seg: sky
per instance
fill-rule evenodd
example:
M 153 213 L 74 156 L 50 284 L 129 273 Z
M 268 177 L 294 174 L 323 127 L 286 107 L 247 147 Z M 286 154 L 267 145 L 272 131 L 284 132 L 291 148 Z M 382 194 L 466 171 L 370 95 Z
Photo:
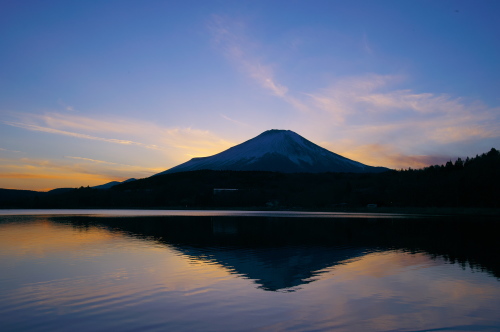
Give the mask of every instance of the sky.
M 32 1 L 2 0 L 0 7 L 0 188 L 37 190 L 42 191 L 63 187 L 93 186 L 112 181 L 148 177 L 196 157 L 209 156 L 252 138 L 269 129 L 288 129 L 333 152 L 366 164 L 397 169 L 418 168 L 479 154 L 500 146 L 500 1 L 356 1 L 279 1 L 188 1 Z

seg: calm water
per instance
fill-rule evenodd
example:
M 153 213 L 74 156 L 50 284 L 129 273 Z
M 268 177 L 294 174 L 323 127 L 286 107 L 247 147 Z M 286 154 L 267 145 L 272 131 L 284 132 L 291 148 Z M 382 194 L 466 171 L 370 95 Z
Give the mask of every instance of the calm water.
M 500 331 L 500 271 L 497 221 L 483 218 L 415 217 L 388 215 L 272 212 L 176 211 L 24 211 L 4 210 L 0 218 L 0 331 Z

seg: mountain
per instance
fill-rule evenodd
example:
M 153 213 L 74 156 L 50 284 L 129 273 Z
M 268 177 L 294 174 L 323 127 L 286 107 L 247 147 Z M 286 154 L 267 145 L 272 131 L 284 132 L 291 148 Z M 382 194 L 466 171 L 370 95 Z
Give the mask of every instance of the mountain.
M 131 178 L 122 182 L 114 181 L 105 184 L 94 186 L 91 188 L 98 189 L 108 189 L 117 185 L 120 184 L 129 182 L 137 180 L 135 178 Z
M 51 190 L 47 192 L 46 193 L 46 194 L 51 195 L 56 195 L 63 194 L 69 192 L 73 190 L 75 190 L 75 188 L 56 188 Z
M 367 173 L 382 172 L 388 168 L 368 166 L 341 156 L 323 148 L 311 142 L 293 131 L 272 129 L 264 132 L 249 140 L 215 155 L 207 157 L 196 158 L 155 175 L 206 169 L 211 170 L 258 171 L 271 171 L 289 173 L 296 173 L 303 172 L 307 173 L 338 172 Z
M 0 202 L 5 203 L 6 201 L 13 200 L 31 199 L 37 197 L 39 197 L 45 194 L 44 192 L 40 192 L 29 190 L 6 189 L 1 188 L 0 189 Z

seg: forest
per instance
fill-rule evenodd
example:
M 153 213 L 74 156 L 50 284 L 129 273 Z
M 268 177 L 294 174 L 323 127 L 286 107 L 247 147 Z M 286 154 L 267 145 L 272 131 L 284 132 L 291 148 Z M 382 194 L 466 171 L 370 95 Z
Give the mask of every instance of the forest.
M 59 189 L 46 193 L 30 191 L 0 190 L 0 208 L 183 208 L 229 208 L 314 209 L 334 210 L 341 208 L 372 206 L 383 207 L 473 207 L 500 208 L 500 152 L 493 148 L 488 152 L 471 158 L 452 160 L 443 165 L 436 165 L 420 169 L 391 170 L 383 173 L 373 174 L 337 173 L 292 173 L 245 171 L 221 171 L 205 170 L 158 175 L 118 185 L 106 190 L 84 187 L 72 189 Z

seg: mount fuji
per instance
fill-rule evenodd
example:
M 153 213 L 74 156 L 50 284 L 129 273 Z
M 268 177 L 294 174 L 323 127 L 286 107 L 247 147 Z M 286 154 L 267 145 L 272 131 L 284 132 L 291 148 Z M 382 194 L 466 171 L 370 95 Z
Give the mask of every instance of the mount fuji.
M 212 156 L 195 158 L 155 175 L 200 170 L 268 171 L 291 173 L 351 172 L 356 173 L 371 173 L 387 171 L 386 167 L 372 167 L 336 154 L 313 143 L 293 131 L 272 129 L 264 132 L 251 139 Z

